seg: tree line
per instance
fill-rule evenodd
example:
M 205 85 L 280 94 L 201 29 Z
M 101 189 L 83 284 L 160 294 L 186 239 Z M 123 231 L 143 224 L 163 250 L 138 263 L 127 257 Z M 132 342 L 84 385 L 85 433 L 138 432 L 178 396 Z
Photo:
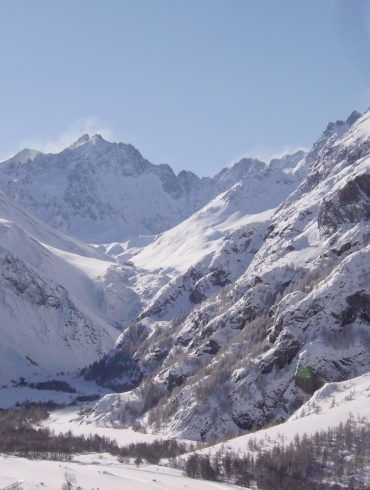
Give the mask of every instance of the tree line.
M 118 457 L 122 460 L 133 458 L 138 462 L 145 460 L 152 464 L 158 463 L 163 458 L 174 458 L 190 450 L 187 445 L 173 439 L 163 440 L 156 440 L 150 443 L 132 443 L 126 446 L 119 446 L 116 441 L 95 434 L 87 435 L 75 435 L 70 431 L 60 434 L 56 434 L 46 427 L 37 426 L 50 415 L 44 406 L 30 404 L 14 409 L 0 411 L 0 452 L 31 458 L 66 460 L 70 459 L 73 454 L 88 452 L 107 452 Z
M 297 435 L 291 443 L 275 445 L 272 449 L 266 450 L 262 443 L 251 439 L 248 446 L 248 453 L 242 456 L 230 451 L 220 450 L 214 455 L 194 453 L 185 461 L 185 473 L 190 477 L 232 483 L 246 487 L 256 487 L 261 490 L 324 490 L 328 489 L 337 490 L 345 488 L 351 490 L 370 490 L 370 425 L 365 419 L 355 420 L 352 416 L 345 424 L 341 423 L 338 427 L 318 432 L 309 437 L 305 433 L 301 438 Z

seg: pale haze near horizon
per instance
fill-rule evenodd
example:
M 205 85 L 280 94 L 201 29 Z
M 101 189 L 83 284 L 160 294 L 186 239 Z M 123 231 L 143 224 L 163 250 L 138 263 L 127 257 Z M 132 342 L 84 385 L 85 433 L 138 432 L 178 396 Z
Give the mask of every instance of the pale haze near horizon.
M 26 146 L 52 152 L 65 147 L 85 132 L 101 132 L 107 139 L 132 143 L 153 163 L 169 163 L 177 172 L 184 168 L 202 175 L 210 175 L 245 155 L 267 159 L 273 155 L 303 147 L 308 148 L 320 134 L 330 120 L 345 119 L 353 109 L 363 110 L 370 105 L 370 3 L 362 0 L 305 0 L 301 2 L 268 0 L 187 0 L 88 1 L 4 0 L 0 2 L 0 66 L 1 136 L 0 159 L 4 159 Z

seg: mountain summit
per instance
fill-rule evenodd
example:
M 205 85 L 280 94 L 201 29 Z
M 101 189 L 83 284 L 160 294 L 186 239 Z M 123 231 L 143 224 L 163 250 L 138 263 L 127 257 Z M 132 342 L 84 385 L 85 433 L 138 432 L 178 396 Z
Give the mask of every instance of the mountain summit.
M 53 227 L 90 243 L 105 243 L 124 240 L 140 235 L 155 235 L 171 228 L 198 210 L 218 194 L 227 190 L 237 182 L 243 182 L 258 174 L 262 175 L 267 167 L 265 163 L 251 159 L 243 159 L 230 168 L 224 169 L 212 178 L 199 178 L 193 173 L 184 171 L 176 175 L 168 164 L 155 165 L 146 160 L 136 148 L 130 144 L 108 142 L 98 134 L 92 135 L 84 134 L 68 148 L 56 154 L 45 154 L 29 150 L 24 150 L 0 165 L 0 186 L 3 191 L 38 217 Z

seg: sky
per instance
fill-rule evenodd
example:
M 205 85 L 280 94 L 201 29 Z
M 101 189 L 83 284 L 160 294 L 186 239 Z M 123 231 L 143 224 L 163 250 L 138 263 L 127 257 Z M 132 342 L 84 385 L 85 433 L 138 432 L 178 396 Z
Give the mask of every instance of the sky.
M 362 111 L 370 106 L 370 2 L 366 0 L 45 0 L 0 0 L 0 161 L 26 146 L 53 153 L 70 144 L 85 132 L 100 133 L 107 139 L 133 144 L 152 163 L 169 163 L 177 172 L 184 168 L 202 175 L 211 175 L 244 156 L 255 156 L 263 159 L 300 148 L 309 148 L 331 120 L 344 119 L 355 109 Z

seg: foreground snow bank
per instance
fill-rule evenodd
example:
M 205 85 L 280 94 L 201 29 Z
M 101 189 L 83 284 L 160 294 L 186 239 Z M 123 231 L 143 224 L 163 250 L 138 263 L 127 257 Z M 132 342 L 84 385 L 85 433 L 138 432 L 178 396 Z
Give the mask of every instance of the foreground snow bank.
M 188 490 L 225 489 L 237 488 L 228 485 L 190 479 L 184 476 L 180 471 L 164 467 L 149 465 L 143 465 L 138 468 L 132 465 L 118 463 L 116 459 L 107 454 L 89 454 L 79 456 L 70 462 L 44 461 L 29 460 L 22 458 L 0 456 L 0 486 L 1 490 L 18 488 L 24 490 L 33 490 L 42 488 L 54 490 L 61 490 L 66 474 L 76 486 L 84 490 L 92 489 L 116 490 L 120 488 L 126 488 L 132 490 L 155 489 L 177 490 L 184 488 Z

